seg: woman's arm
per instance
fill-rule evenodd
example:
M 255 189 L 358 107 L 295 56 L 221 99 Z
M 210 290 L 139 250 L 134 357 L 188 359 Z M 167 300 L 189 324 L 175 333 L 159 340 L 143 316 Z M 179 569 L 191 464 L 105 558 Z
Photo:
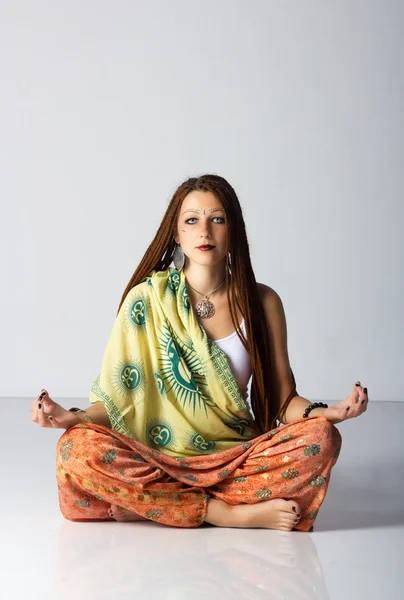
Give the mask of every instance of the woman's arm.
M 284 419 L 284 424 L 287 424 L 302 418 L 305 410 L 311 403 L 311 402 L 297 394 L 290 402 L 285 412 Z M 311 410 L 309 414 L 310 417 L 317 416 L 321 416 L 326 409 L 323 407 L 318 407 Z
M 77 424 L 83 422 L 92 422 L 106 427 L 111 428 L 111 424 L 106 410 L 104 405 L 102 401 L 98 401 L 90 406 L 90 407 L 85 409 L 84 412 L 76 412 L 75 414 L 77 418 Z M 90 419 L 86 418 L 90 416 Z
M 258 288 L 265 313 L 271 351 L 271 366 L 275 388 L 277 390 L 276 397 L 271 400 L 277 403 L 276 409 L 278 412 L 294 388 L 288 354 L 287 343 L 287 329 L 285 313 L 281 299 L 275 290 L 264 284 L 258 283 Z M 298 394 L 292 398 L 287 407 L 281 423 L 287 424 L 302 418 L 305 410 L 312 403 Z M 310 412 L 310 416 L 320 416 L 326 408 L 320 407 L 314 409 Z

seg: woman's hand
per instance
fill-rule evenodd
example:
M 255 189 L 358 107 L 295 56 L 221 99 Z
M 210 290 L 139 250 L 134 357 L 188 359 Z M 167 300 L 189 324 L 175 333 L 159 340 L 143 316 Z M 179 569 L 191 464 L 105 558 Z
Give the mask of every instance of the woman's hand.
M 330 407 L 326 408 L 322 414 L 325 417 L 333 424 L 341 422 L 345 420 L 357 417 L 367 410 L 368 402 L 368 397 L 367 388 L 363 388 L 360 384 L 360 382 L 357 382 L 354 387 L 352 393 L 339 403 Z
M 41 395 L 37 398 L 36 398 L 31 407 L 32 421 L 38 423 L 41 427 L 52 428 L 62 428 L 66 430 L 75 425 L 79 422 L 75 413 L 65 409 L 50 398 L 46 390 L 42 390 Z

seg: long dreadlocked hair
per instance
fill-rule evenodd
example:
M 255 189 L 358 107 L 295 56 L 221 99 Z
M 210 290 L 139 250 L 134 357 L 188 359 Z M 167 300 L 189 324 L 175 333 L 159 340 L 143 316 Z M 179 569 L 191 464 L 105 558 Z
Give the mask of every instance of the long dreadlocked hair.
M 157 232 L 125 289 L 118 309 L 118 313 L 128 293 L 154 270 L 159 271 L 167 270 L 173 261 L 173 254 L 176 247 L 174 236 L 182 203 L 186 196 L 193 191 L 211 191 L 222 204 L 226 217 L 227 224 L 226 233 L 226 285 L 228 302 L 231 318 L 239 338 L 250 357 L 252 370 L 251 393 L 251 405 L 254 412 L 256 424 L 262 434 L 277 427 L 277 420 L 282 421 L 288 405 L 292 398 L 297 395 L 295 378 L 291 369 L 293 388 L 285 402 L 281 405 L 271 369 L 271 349 L 268 336 L 261 333 L 267 330 L 265 315 L 251 262 L 244 219 L 238 198 L 233 188 L 224 178 L 214 174 L 205 174 L 199 177 L 190 178 L 181 184 L 173 195 Z M 247 340 L 238 325 L 235 305 L 239 309 L 245 321 Z

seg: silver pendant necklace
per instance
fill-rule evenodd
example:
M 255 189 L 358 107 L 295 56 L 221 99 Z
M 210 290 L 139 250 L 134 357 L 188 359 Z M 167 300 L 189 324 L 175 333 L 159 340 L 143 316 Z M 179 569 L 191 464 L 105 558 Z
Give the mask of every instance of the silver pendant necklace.
M 197 314 L 202 318 L 208 318 L 212 317 L 215 313 L 215 307 L 213 303 L 208 298 L 224 283 L 226 278 L 225 278 L 213 291 L 206 295 L 200 292 L 194 288 L 188 283 L 189 287 L 204 297 L 195 307 Z

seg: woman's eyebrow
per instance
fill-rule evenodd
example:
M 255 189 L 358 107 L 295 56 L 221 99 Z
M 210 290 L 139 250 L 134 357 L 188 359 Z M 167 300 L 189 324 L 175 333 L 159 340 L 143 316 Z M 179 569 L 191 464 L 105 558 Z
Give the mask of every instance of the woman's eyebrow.
M 202 211 L 200 209 L 196 209 L 190 208 L 192 209 L 188 209 L 181 214 L 185 214 L 187 212 L 196 212 L 198 213 Z M 209 212 L 222 211 L 224 210 L 221 208 L 212 208 L 214 209 L 209 209 Z M 204 215 L 206 209 L 202 209 L 204 210 Z

